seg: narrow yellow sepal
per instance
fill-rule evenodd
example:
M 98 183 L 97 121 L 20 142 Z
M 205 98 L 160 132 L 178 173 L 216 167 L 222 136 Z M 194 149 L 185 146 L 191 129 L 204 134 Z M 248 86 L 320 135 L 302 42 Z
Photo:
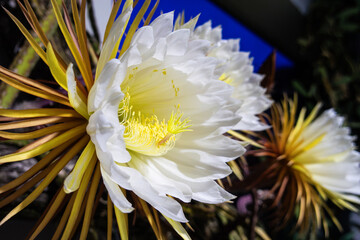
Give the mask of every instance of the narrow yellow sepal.
M 51 220 L 54 215 L 55 215 L 59 207 L 61 206 L 62 202 L 66 195 L 62 189 L 61 189 L 57 195 L 54 201 L 46 214 L 42 220 L 36 228 L 32 234 L 29 238 L 29 240 L 32 240 L 36 238 L 38 234 L 42 231 Z
M 265 230 L 257 226 L 256 225 L 255 230 L 256 234 L 262 238 L 264 240 L 271 240 L 270 236 L 268 236 L 268 235 L 265 231 Z
M 113 217 L 113 204 L 109 195 L 108 194 L 107 203 L 107 240 L 111 240 L 112 238 L 112 233 Z
M 88 75 L 87 77 L 84 77 L 84 81 L 86 79 L 89 81 L 85 84 L 89 90 L 92 86 L 93 82 L 93 78 L 92 74 L 91 67 L 88 50 L 87 46 L 86 33 L 85 26 L 83 26 L 79 17 L 79 14 L 77 6 L 77 1 L 75 0 L 71 0 L 71 8 L 73 12 L 73 17 L 75 25 L 81 56 L 82 56 L 85 68 Z M 84 11 L 83 7 L 85 3 L 82 0 L 82 9 L 80 10 Z
M 144 26 L 147 26 L 150 22 L 159 4 L 160 0 L 157 0 L 155 4 L 148 15 L 144 23 Z
M 200 16 L 200 14 L 197 15 L 197 16 L 191 19 L 187 22 L 185 23 L 181 26 L 179 27 L 182 29 L 189 29 L 193 31 L 197 23 Z
M 56 96 L 50 93 L 34 87 L 24 84 L 15 79 L 0 72 L 0 79 L 6 83 L 19 90 L 30 94 L 38 97 L 46 99 L 63 104 L 64 105 L 70 106 L 70 104 L 67 100 L 62 97 Z
M 81 118 L 81 117 L 78 113 L 71 109 L 53 108 L 41 108 L 37 109 L 28 109 L 22 110 L 4 109 L 0 109 L 0 116 L 6 117 L 19 118 L 28 118 L 49 117 L 68 117 Z
M 130 45 L 130 43 L 134 34 L 138 27 L 141 20 L 142 20 L 145 13 L 149 6 L 151 1 L 149 0 L 145 0 L 140 10 L 137 14 L 130 27 L 127 33 L 126 38 L 123 44 L 120 52 L 120 56 L 127 50 Z M 114 48 L 111 56 L 113 59 L 116 55 L 117 51 L 118 50 Z
M 37 18 L 35 13 L 31 7 L 31 6 L 28 0 L 26 0 L 24 1 L 27 11 L 27 12 L 31 20 L 31 22 L 37 34 L 44 45 L 46 46 L 48 42 L 48 40 L 45 34 L 42 29 L 40 24 Z
M 259 148 L 262 148 L 263 150 L 264 147 L 253 140 L 249 138 L 242 134 L 232 130 L 229 130 L 228 133 L 233 136 L 239 139 L 240 140 L 244 141 L 249 144 Z
M 237 177 L 239 180 L 243 180 L 243 176 L 241 172 L 240 168 L 237 164 L 235 160 L 231 160 L 233 161 L 229 161 L 228 163 L 233 172 Z
M 0 130 L 8 130 L 13 129 L 24 128 L 42 125 L 45 124 L 49 124 L 63 122 L 64 120 L 63 118 L 59 117 L 40 117 L 42 118 L 28 119 L 16 121 L 12 121 L 4 123 L 0 123 Z
M 55 0 L 51 0 L 55 15 L 61 31 L 71 52 L 73 55 L 81 73 L 84 79 L 84 81 L 87 87 L 88 87 L 91 81 L 89 77 L 91 73 L 87 72 L 90 70 L 85 66 L 85 64 L 83 61 L 83 59 L 76 45 L 67 28 L 61 13 L 60 9 L 57 4 Z M 89 87 L 88 90 L 90 89 Z
M 37 42 L 32 36 L 18 19 L 7 10 L 4 7 L 4 9 L 6 12 L 18 27 L 19 29 L 34 49 L 36 53 L 40 56 L 43 61 L 47 64 L 47 62 L 46 55 L 44 51 Z
M 310 143 L 308 145 L 304 146 L 303 150 L 306 151 L 310 150 L 311 149 L 320 143 L 322 140 L 326 135 L 326 133 L 324 133 L 322 134 L 315 139 Z
M 297 122 L 295 126 L 291 132 L 288 138 L 287 145 L 286 147 L 289 148 L 295 146 L 295 142 L 296 144 L 298 141 L 298 137 L 302 132 L 304 128 L 303 125 L 305 117 L 306 109 L 304 108 L 302 108 L 299 115 Z
M 70 193 L 76 191 L 79 187 L 85 172 L 92 158 L 94 157 L 95 153 L 95 148 L 94 144 L 90 141 L 89 142 L 85 148 L 77 161 L 73 170 L 66 178 L 64 182 L 64 190 L 66 193 Z
M 157 239 L 161 239 L 161 232 L 160 232 L 158 227 L 156 221 L 151 213 L 150 209 L 149 209 L 148 205 L 145 201 L 140 198 L 138 198 L 138 202 L 139 201 L 146 216 L 151 227 L 152 227 L 153 231 L 156 236 Z
M 88 199 L 87 199 L 85 212 L 84 217 L 83 224 L 79 240 L 83 240 L 87 239 L 87 235 L 89 231 L 89 227 L 91 222 L 94 203 L 96 201 L 94 201 L 97 191 L 101 176 L 100 168 L 100 164 L 98 161 L 96 168 L 94 176 L 91 182 Z
M 66 130 L 67 130 L 83 123 L 82 121 L 70 121 L 72 122 L 67 122 L 54 125 L 36 130 L 34 131 L 22 133 L 17 133 L 4 131 L 0 131 L 0 137 L 7 138 L 5 139 L 22 140 L 26 140 L 38 138 L 52 133 L 59 132 Z
M 86 134 L 82 139 L 75 144 L 62 158 L 58 160 L 56 164 L 52 170 L 36 188 L 18 205 L 3 218 L 0 223 L 0 226 L 4 224 L 4 223 L 15 215 L 22 210 L 36 199 L 53 180 L 57 175 L 74 156 L 80 151 L 89 140 L 89 138 Z
M 310 114 L 306 119 L 304 122 L 304 127 L 308 126 L 314 119 L 319 111 L 322 105 L 321 103 L 318 103 L 313 109 Z
M 185 240 L 191 240 L 191 238 L 185 229 L 180 222 L 175 221 L 170 218 L 169 218 L 164 215 L 163 215 L 165 218 L 171 225 L 176 232 Z
M 96 156 L 94 156 L 91 160 L 89 164 L 88 168 L 83 177 L 81 181 L 81 185 L 77 192 L 72 209 L 65 228 L 64 231 L 63 235 L 61 239 L 64 240 L 71 239 L 72 232 L 76 224 L 76 220 L 78 219 L 82 206 L 84 199 L 85 194 L 87 189 L 88 189 L 89 182 L 94 170 L 96 162 Z
M 0 164 L 24 160 L 37 156 L 50 150 L 62 144 L 68 140 L 70 138 L 78 135 L 85 132 L 86 125 L 84 124 L 69 130 L 64 133 L 41 145 L 31 150 L 24 152 L 20 152 L 7 155 L 3 156 L 0 157 Z
M 49 67 L 52 74 L 57 83 L 64 89 L 67 90 L 66 78 L 66 74 L 64 69 L 61 68 L 61 65 L 58 60 L 52 46 L 50 42 L 49 42 L 47 46 L 46 57 L 49 64 Z
M 51 239 L 52 240 L 58 240 L 60 237 L 67 222 L 69 216 L 74 204 L 76 196 L 77 196 L 77 192 L 76 192 L 74 193 L 73 193 L 66 207 L 58 224 L 56 230 Z
M 10 80 L 11 78 L 11 81 L 20 82 L 26 85 L 28 85 L 34 88 L 42 90 L 42 91 L 54 96 L 59 97 L 65 100 L 69 105 L 67 96 L 64 95 L 56 90 L 38 82 L 13 72 L 1 66 L 0 67 L 0 73 L 4 74 Z
M 77 140 L 79 140 L 77 138 L 73 138 L 68 140 L 67 142 L 52 150 L 43 158 L 37 163 L 23 174 L 17 178 L 6 184 L 1 186 L 0 189 L 0 194 L 15 188 L 19 186 L 28 180 L 35 175 L 45 167 L 58 156 L 66 149 L 71 147 L 70 146 Z
M 126 213 L 122 213 L 114 204 L 114 208 L 117 222 L 120 234 L 121 239 L 124 240 L 128 240 L 128 217 Z

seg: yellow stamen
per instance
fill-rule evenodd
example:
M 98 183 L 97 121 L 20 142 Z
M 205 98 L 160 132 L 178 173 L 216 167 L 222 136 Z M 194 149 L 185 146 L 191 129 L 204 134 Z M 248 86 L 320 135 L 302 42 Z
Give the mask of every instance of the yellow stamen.
M 165 144 L 173 135 L 174 134 L 168 133 L 167 133 L 163 139 L 158 142 L 158 146 L 161 145 Z
M 225 74 L 223 74 L 219 77 L 219 81 L 220 80 L 230 85 L 232 85 L 233 79 L 234 78 L 232 78 L 224 73 Z

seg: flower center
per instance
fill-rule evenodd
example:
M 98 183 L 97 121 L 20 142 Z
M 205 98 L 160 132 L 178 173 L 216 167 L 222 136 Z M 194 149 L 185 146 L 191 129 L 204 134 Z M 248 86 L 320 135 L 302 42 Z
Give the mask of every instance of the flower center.
M 128 90 L 119 106 L 118 114 L 120 123 L 125 126 L 124 138 L 127 149 L 135 151 L 145 155 L 156 156 L 160 156 L 165 154 L 174 147 L 176 141 L 179 137 L 179 134 L 186 131 L 192 131 L 189 129 L 189 119 L 182 120 L 182 114 L 178 106 L 171 114 L 168 120 L 164 119 L 160 121 L 155 114 L 151 115 L 141 113 L 141 111 L 134 111 L 130 101 L 130 95 Z

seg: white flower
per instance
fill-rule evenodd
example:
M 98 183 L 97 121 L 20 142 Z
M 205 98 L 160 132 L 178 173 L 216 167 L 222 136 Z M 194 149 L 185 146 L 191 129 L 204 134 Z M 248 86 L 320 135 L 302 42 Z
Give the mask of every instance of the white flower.
M 360 166 L 360 154 L 355 150 L 354 137 L 350 136 L 350 129 L 342 126 L 344 119 L 338 116 L 333 109 L 327 110 L 316 118 L 321 105 L 319 103 L 306 118 L 306 108 L 302 108 L 297 117 L 297 98 L 295 94 L 294 101 L 287 99 L 273 106 L 269 120 L 272 127 L 260 140 L 263 146 L 259 152 L 259 156 L 268 156 L 267 160 L 263 162 L 268 170 L 254 173 L 260 180 L 259 186 L 266 184 L 270 187 L 275 196 L 272 205 L 277 210 L 276 218 L 283 220 L 282 227 L 288 222 L 295 210 L 297 220 L 296 225 L 300 233 L 305 233 L 312 229 L 313 231 L 320 228 L 324 229 L 325 235 L 328 235 L 328 227 L 327 216 L 341 230 L 341 225 L 333 211 L 327 204 L 330 201 L 341 209 L 346 208 L 353 211 L 358 211 L 354 204 L 360 204 Z
M 260 122 L 258 117 L 256 115 L 261 113 L 267 109 L 273 103 L 265 94 L 266 89 L 263 88 L 259 85 L 263 77 L 260 75 L 253 72 L 254 68 L 248 52 L 243 52 L 239 51 L 239 39 L 234 39 L 222 40 L 222 30 L 220 26 L 213 28 L 211 26 L 211 22 L 209 21 L 204 24 L 196 28 L 193 32 L 192 38 L 197 39 L 205 39 L 211 42 L 211 47 L 207 53 L 208 56 L 212 56 L 222 61 L 217 67 L 216 71 L 222 75 L 218 78 L 234 87 L 232 97 L 243 102 L 238 106 L 237 113 L 241 117 L 241 121 L 236 125 L 234 129 L 239 130 L 258 131 L 263 130 L 268 127 L 268 126 Z M 189 24 L 186 26 L 192 28 L 193 24 Z
M 218 59 L 207 56 L 210 46 L 209 41 L 192 39 L 190 29 L 173 30 L 173 13 L 167 13 L 160 16 L 149 25 L 138 29 L 133 37 L 129 48 L 120 58 L 111 60 L 105 64 L 89 94 L 88 103 L 89 122 L 87 131 L 96 147 L 96 153 L 101 164 L 101 171 L 105 185 L 114 204 L 123 212 L 130 212 L 132 208 L 131 204 L 125 197 L 119 187 L 132 191 L 166 216 L 176 221 L 187 222 L 179 203 L 169 195 L 188 203 L 192 199 L 207 203 L 220 203 L 235 197 L 223 189 L 214 181 L 230 174 L 231 170 L 226 163 L 240 156 L 245 151 L 238 142 L 224 136 L 223 133 L 233 128 L 241 118 L 235 112 L 239 103 L 231 97 L 233 93 L 233 87 L 221 81 L 214 81 L 220 77 L 216 70 L 219 63 Z
M 342 126 L 344 118 L 337 115 L 333 108 L 321 114 L 320 116 L 310 123 L 304 123 L 303 129 L 295 128 L 289 137 L 290 141 L 289 140 L 284 151 L 291 152 L 288 157 L 295 162 L 302 164 L 315 183 L 319 184 L 331 193 L 336 193 L 335 197 L 344 199 L 360 203 L 360 199 L 352 195 L 360 195 L 360 170 L 359 166 L 360 160 L 360 156 L 359 152 L 355 151 L 354 141 L 354 137 L 350 136 L 350 129 Z

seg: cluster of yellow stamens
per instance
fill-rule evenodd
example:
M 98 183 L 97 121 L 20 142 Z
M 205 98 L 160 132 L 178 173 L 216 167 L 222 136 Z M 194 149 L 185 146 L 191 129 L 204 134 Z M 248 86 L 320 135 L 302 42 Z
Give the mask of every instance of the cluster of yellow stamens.
M 190 131 L 189 127 L 189 119 L 182 120 L 183 113 L 182 115 L 178 105 L 168 120 L 164 119 L 160 121 L 155 114 L 149 115 L 144 114 L 139 111 L 134 111 L 130 101 L 130 95 L 128 90 L 119 106 L 118 114 L 120 123 L 125 126 L 124 138 L 127 149 L 135 151 L 142 154 L 153 156 L 160 156 L 165 154 L 174 147 L 176 140 L 181 132 Z

